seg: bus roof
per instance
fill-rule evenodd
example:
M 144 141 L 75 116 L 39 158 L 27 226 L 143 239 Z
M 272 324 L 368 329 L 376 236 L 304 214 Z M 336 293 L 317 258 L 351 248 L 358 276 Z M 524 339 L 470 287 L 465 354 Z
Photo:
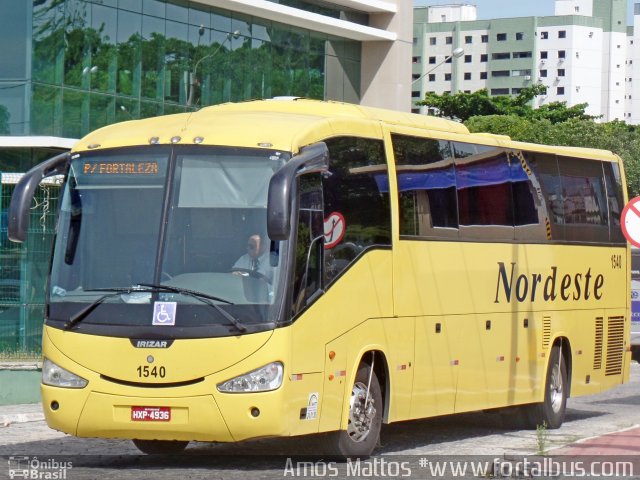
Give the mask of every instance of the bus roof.
M 143 145 L 151 143 L 166 144 L 203 144 L 277 149 L 296 153 L 300 147 L 323 138 L 345 134 L 380 137 L 380 124 L 421 131 L 430 131 L 437 137 L 437 132 L 442 132 L 444 137 L 505 147 L 581 157 L 616 160 L 615 156 L 609 151 L 570 147 L 561 147 L 515 142 L 505 135 L 485 134 L 470 134 L 467 128 L 461 123 L 436 117 L 330 101 L 311 100 L 291 97 L 222 104 L 203 108 L 197 111 L 123 122 L 104 127 L 89 134 L 77 143 L 73 150 L 97 149 Z

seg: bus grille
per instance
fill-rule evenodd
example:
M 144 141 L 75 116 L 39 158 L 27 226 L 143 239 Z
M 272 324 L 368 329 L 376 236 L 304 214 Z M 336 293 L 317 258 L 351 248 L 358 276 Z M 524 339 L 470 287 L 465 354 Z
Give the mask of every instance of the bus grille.
M 622 373 L 623 360 L 624 354 L 624 317 L 610 317 L 608 320 L 607 345 L 606 366 L 605 375 L 617 375 Z
M 594 358 L 594 362 L 593 366 L 594 370 L 599 370 L 602 366 L 603 340 L 604 330 L 604 322 L 602 317 L 597 317 L 595 327 L 595 339 Z
M 544 350 L 548 349 L 550 343 L 551 335 L 551 316 L 543 316 L 543 328 L 542 349 Z

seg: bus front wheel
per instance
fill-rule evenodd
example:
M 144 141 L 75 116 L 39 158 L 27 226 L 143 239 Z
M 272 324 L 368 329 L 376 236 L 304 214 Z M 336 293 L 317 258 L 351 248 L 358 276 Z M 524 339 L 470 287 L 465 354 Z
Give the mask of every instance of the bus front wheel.
M 187 441 L 176 441 L 154 440 L 146 440 L 134 439 L 133 442 L 136 447 L 143 453 L 153 455 L 164 455 L 179 454 L 185 449 L 189 442 Z
M 359 368 L 352 388 L 349 403 L 348 422 L 347 429 L 335 432 L 328 437 L 328 453 L 343 457 L 365 457 L 370 455 L 379 442 L 382 421 L 383 409 L 382 396 L 378 378 L 369 365 L 363 363 Z

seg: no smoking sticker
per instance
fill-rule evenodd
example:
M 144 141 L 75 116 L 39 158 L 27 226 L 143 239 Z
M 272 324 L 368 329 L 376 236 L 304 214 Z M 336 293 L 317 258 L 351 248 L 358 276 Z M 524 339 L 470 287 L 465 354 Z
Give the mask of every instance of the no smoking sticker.
M 640 197 L 636 197 L 629 202 L 622 211 L 621 220 L 621 225 L 623 233 L 628 241 L 633 245 L 640 248 Z
M 344 236 L 346 228 L 346 224 L 344 216 L 338 212 L 333 212 L 324 220 L 324 231 L 325 249 L 330 249 L 336 246 L 341 241 Z

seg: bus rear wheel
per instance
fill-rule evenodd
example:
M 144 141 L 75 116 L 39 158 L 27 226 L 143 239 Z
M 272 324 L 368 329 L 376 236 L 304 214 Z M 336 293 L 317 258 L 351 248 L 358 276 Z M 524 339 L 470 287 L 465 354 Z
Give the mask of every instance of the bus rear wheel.
M 554 346 L 551 352 L 551 356 L 548 364 L 545 385 L 544 402 L 526 406 L 525 411 L 528 423 L 530 428 L 535 428 L 539 426 L 543 426 L 550 429 L 557 429 L 562 425 L 565 416 L 568 387 L 567 376 L 566 359 L 564 359 L 558 346 Z
M 153 455 L 164 455 L 179 454 L 185 449 L 189 442 L 187 441 L 177 441 L 155 440 L 146 440 L 134 439 L 133 442 L 136 447 L 143 453 Z
M 327 440 L 328 453 L 334 455 L 342 457 L 366 457 L 370 455 L 379 442 L 382 421 L 383 409 L 382 396 L 378 378 L 369 365 L 363 363 L 358 370 L 351 392 L 349 403 L 348 422 L 347 429 L 332 433 Z

